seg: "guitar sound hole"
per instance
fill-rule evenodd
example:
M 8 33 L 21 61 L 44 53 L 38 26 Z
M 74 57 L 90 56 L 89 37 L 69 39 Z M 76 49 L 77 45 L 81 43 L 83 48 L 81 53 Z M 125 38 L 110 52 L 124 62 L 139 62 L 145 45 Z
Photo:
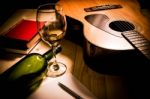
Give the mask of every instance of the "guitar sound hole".
M 135 26 L 133 24 L 126 21 L 114 21 L 110 23 L 109 26 L 110 28 L 116 31 L 122 32 L 132 30 L 136 29 L 135 28 Z

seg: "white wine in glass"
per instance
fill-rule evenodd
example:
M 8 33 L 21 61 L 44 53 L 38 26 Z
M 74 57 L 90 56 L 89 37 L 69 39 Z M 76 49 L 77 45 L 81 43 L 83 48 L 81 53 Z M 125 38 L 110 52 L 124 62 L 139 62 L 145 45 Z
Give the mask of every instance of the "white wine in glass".
M 59 45 L 63 38 L 64 38 L 66 31 L 67 26 L 65 14 L 64 14 L 62 6 L 56 3 L 47 3 L 49 4 L 44 4 L 39 6 L 37 9 L 36 19 L 37 23 L 37 30 L 40 35 L 42 40 L 46 43 L 53 49 L 58 45 Z M 52 77 L 56 77 L 61 75 L 64 74 L 67 68 L 65 64 L 60 62 L 57 62 L 55 53 L 53 53 L 55 59 L 53 63 L 49 64 L 48 69 L 47 76 Z M 43 29 L 42 27 L 41 29 L 43 21 L 45 23 L 43 27 Z

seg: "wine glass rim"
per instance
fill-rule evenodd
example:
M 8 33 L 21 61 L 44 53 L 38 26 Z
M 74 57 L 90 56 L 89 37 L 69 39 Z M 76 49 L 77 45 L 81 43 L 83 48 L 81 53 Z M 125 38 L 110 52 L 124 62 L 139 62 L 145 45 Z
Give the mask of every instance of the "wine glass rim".
M 58 3 L 47 3 L 39 5 L 37 9 L 41 9 L 39 8 L 49 5 L 58 6 L 62 6 Z

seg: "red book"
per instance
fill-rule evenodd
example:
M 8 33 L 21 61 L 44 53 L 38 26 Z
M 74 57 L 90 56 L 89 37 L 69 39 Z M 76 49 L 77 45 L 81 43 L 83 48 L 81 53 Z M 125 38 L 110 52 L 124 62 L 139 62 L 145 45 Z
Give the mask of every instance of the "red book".
M 13 48 L 18 49 L 22 49 L 24 50 L 29 48 L 33 46 L 31 45 L 34 45 L 40 38 L 39 34 L 37 34 L 37 30 L 36 21 L 29 20 L 25 20 L 23 19 L 7 31 L 4 34 L 4 35 L 0 37 L 0 45 L 4 46 L 2 47 Z M 42 26 L 44 26 L 44 22 L 41 22 Z
M 35 21 L 27 20 L 21 20 L 16 26 L 8 31 L 5 35 L 7 37 L 12 39 L 16 39 L 26 41 L 28 42 L 29 41 L 36 35 L 37 31 L 36 26 L 36 22 Z

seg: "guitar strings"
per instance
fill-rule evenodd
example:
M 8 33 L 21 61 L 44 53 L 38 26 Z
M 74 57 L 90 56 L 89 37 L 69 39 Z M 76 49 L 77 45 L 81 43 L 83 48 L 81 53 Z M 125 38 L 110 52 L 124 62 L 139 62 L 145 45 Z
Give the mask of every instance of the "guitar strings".
M 121 27 L 119 27 L 122 31 L 123 32 L 127 31 L 125 30 L 129 31 L 130 29 L 130 32 L 132 28 L 130 24 L 132 24 L 130 22 L 126 24 L 122 24 L 120 21 L 120 23 L 118 21 L 118 25 L 119 23 L 120 25 Z M 124 21 L 127 22 L 129 21 L 125 20 L 127 19 L 123 17 Z M 124 28 L 121 28 L 122 26 Z M 126 3 L 126 5 L 127 5 L 127 4 Z M 119 13 L 118 12 L 118 14 L 119 14 Z
M 129 30 L 131 31 L 132 28 L 134 27 L 131 26 L 132 24 L 126 20 L 126 18 L 124 16 L 121 15 L 123 17 L 123 20 L 121 19 L 119 19 L 117 23 L 114 23 L 115 26 L 117 26 L 117 28 L 119 28 L 121 30 L 121 32 L 124 32 Z M 110 11 L 111 13 L 110 13 L 110 16 L 111 18 L 114 18 L 114 16 L 112 15 L 113 12 Z M 124 24 L 122 23 L 124 21 L 124 22 L 128 22 L 128 23 L 126 23 Z M 107 2 L 109 2 L 111 4 L 111 1 L 109 0 Z M 117 13 L 117 15 L 120 15 L 120 13 Z M 121 2 L 122 2 L 122 1 Z M 131 25 L 130 24 L 131 24 Z M 132 31 L 133 31 L 133 30 Z
M 119 22 L 117 24 L 115 22 L 114 25 L 116 25 L 119 29 L 122 30 L 121 25 L 122 25 L 121 22 Z M 113 16 L 114 13 L 111 11 L 109 12 L 110 15 L 109 15 L 110 19 L 114 19 L 114 16 Z M 109 1 L 109 0 L 107 0 L 107 5 L 109 3 L 109 4 L 112 4 L 112 2 Z M 105 4 L 106 4 L 106 1 Z M 107 12 L 106 12 L 107 13 Z M 113 13 L 113 14 L 112 13 Z
M 122 29 L 122 32 L 128 31 L 130 30 L 130 32 L 133 27 L 131 25 L 133 24 L 131 23 L 130 22 L 126 20 L 127 19 L 123 17 L 123 18 L 125 22 L 129 22 L 130 23 L 124 24 L 120 23 L 124 29 L 120 28 Z M 126 5 L 127 5 L 127 4 L 126 3 Z M 124 28 L 124 26 L 125 26 L 125 27 Z M 135 26 L 134 27 L 135 29 Z M 124 30 L 125 30 L 126 31 L 124 31 Z M 132 31 L 133 31 L 133 30 L 132 29 Z
M 117 19 L 117 20 L 114 20 L 114 21 L 117 21 L 118 20 L 118 22 L 114 22 L 114 24 L 113 25 L 115 25 L 116 27 L 121 30 L 119 32 L 123 32 L 127 30 L 130 30 L 133 29 L 134 25 L 127 21 L 126 18 L 123 17 L 122 19 L 119 19 L 119 20 Z M 112 1 L 111 2 L 108 0 L 106 1 L 99 2 L 102 5 L 102 4 L 106 4 L 107 5 L 109 4 L 111 5 L 112 4 Z M 110 12 L 108 11 L 109 12 L 109 17 L 113 19 L 115 17 L 113 16 L 114 12 L 111 11 Z M 117 13 L 118 16 L 120 13 Z M 110 34 L 115 35 L 111 33 Z M 125 23 L 123 24 L 123 22 Z M 102 24 L 105 25 L 105 24 Z M 108 14 L 107 12 L 106 12 Z M 114 2 L 113 3 L 114 3 Z M 120 15 L 121 16 L 121 15 Z M 113 21 L 112 21 L 113 22 Z M 132 26 L 133 26 L 133 27 Z M 105 30 L 104 30 L 105 31 Z M 116 36 L 116 35 L 115 36 Z
M 127 23 L 127 24 L 121 24 L 121 25 L 125 25 L 123 26 L 124 29 L 121 30 L 126 30 L 127 31 L 128 30 L 128 31 L 132 29 L 131 25 Z M 126 18 L 123 17 L 123 18 L 125 21 L 128 22 L 126 19 Z M 122 32 L 125 32 L 125 31 L 122 31 Z M 129 22 L 129 23 L 131 23 Z M 126 4 L 127 5 L 127 4 Z M 125 26 L 125 27 L 124 26 Z

